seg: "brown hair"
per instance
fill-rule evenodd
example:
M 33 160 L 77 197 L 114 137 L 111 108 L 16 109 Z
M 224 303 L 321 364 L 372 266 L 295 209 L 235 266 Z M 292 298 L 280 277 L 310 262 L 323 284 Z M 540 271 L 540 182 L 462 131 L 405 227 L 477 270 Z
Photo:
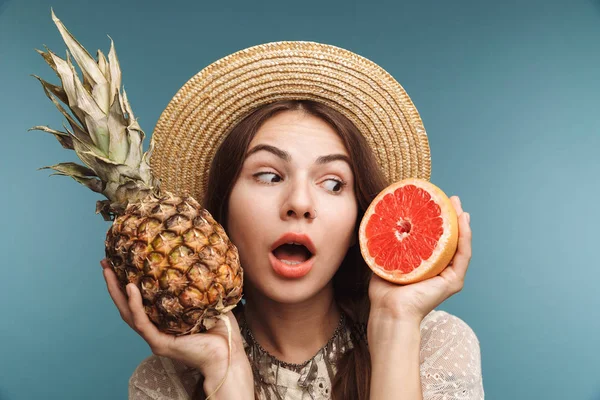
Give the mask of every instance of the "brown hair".
M 227 231 L 226 221 L 228 200 L 233 187 L 240 173 L 248 146 L 262 124 L 277 113 L 284 111 L 302 111 L 320 118 L 331 125 L 341 138 L 350 156 L 354 178 L 354 187 L 358 210 L 355 228 L 356 244 L 349 248 L 345 257 L 333 278 L 334 294 L 337 303 L 347 315 L 353 327 L 351 337 L 354 346 L 337 361 L 337 374 L 332 380 L 332 400 L 349 399 L 366 400 L 369 396 L 371 366 L 365 328 L 368 318 L 370 305 L 368 297 L 368 287 L 371 271 L 362 258 L 358 241 L 358 227 L 367 208 L 376 195 L 387 186 L 386 180 L 366 140 L 352 122 L 340 113 L 321 103 L 307 100 L 286 100 L 273 103 L 260 107 L 234 127 L 219 148 L 212 162 L 205 197 L 202 204 Z M 203 378 L 197 384 L 193 399 L 203 399 Z M 255 375 L 255 399 L 262 390 L 256 386 L 264 385 Z M 243 307 L 236 307 L 233 312 L 238 314 Z

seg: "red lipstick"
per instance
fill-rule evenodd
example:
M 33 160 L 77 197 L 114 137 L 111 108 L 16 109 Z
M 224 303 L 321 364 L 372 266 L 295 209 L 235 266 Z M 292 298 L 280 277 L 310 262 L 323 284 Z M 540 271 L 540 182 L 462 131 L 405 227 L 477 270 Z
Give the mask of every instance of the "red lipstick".
M 310 272 L 314 263 L 316 248 L 308 235 L 300 233 L 288 232 L 281 236 L 271 247 L 269 257 L 273 270 L 279 275 L 285 278 L 296 279 L 304 276 Z M 289 264 L 277 259 L 273 253 L 275 249 L 284 244 L 299 244 L 305 246 L 311 254 L 311 257 L 305 261 L 297 264 Z

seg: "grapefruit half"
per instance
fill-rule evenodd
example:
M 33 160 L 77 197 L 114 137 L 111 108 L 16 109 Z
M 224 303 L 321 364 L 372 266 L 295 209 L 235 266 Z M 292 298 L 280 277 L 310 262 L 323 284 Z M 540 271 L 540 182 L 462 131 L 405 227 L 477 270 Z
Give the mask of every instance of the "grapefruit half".
M 398 284 L 408 284 L 418 282 L 436 276 L 446 268 L 454 255 L 458 244 L 458 220 L 456 212 L 450 200 L 443 191 L 427 180 L 416 178 L 409 178 L 394 183 L 381 191 L 371 203 L 363 216 L 359 229 L 360 250 L 364 259 L 375 274 L 388 281 Z

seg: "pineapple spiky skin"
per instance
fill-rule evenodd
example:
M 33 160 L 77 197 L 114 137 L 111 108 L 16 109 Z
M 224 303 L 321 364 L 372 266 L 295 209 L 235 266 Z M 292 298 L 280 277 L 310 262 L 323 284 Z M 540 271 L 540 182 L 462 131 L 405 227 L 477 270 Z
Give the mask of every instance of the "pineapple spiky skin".
M 140 202 L 128 205 L 124 214 L 117 217 L 107 235 L 105 245 L 107 258 L 110 262 L 123 289 L 129 283 L 135 283 L 141 292 L 146 313 L 159 330 L 176 336 L 201 332 L 211 328 L 217 320 L 217 316 L 230 310 L 240 301 L 242 294 L 243 274 L 237 249 L 227 236 L 221 225 L 192 197 L 179 197 L 168 193 L 160 197 L 151 195 Z

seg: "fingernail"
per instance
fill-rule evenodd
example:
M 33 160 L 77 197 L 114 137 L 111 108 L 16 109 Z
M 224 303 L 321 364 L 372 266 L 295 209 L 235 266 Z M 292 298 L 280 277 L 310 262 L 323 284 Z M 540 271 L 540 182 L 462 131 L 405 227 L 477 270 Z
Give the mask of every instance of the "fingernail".
M 126 291 L 128 296 L 132 295 L 131 294 L 130 284 L 127 284 L 126 287 Z
M 467 220 L 469 224 L 470 222 L 470 215 L 471 214 L 467 213 Z

